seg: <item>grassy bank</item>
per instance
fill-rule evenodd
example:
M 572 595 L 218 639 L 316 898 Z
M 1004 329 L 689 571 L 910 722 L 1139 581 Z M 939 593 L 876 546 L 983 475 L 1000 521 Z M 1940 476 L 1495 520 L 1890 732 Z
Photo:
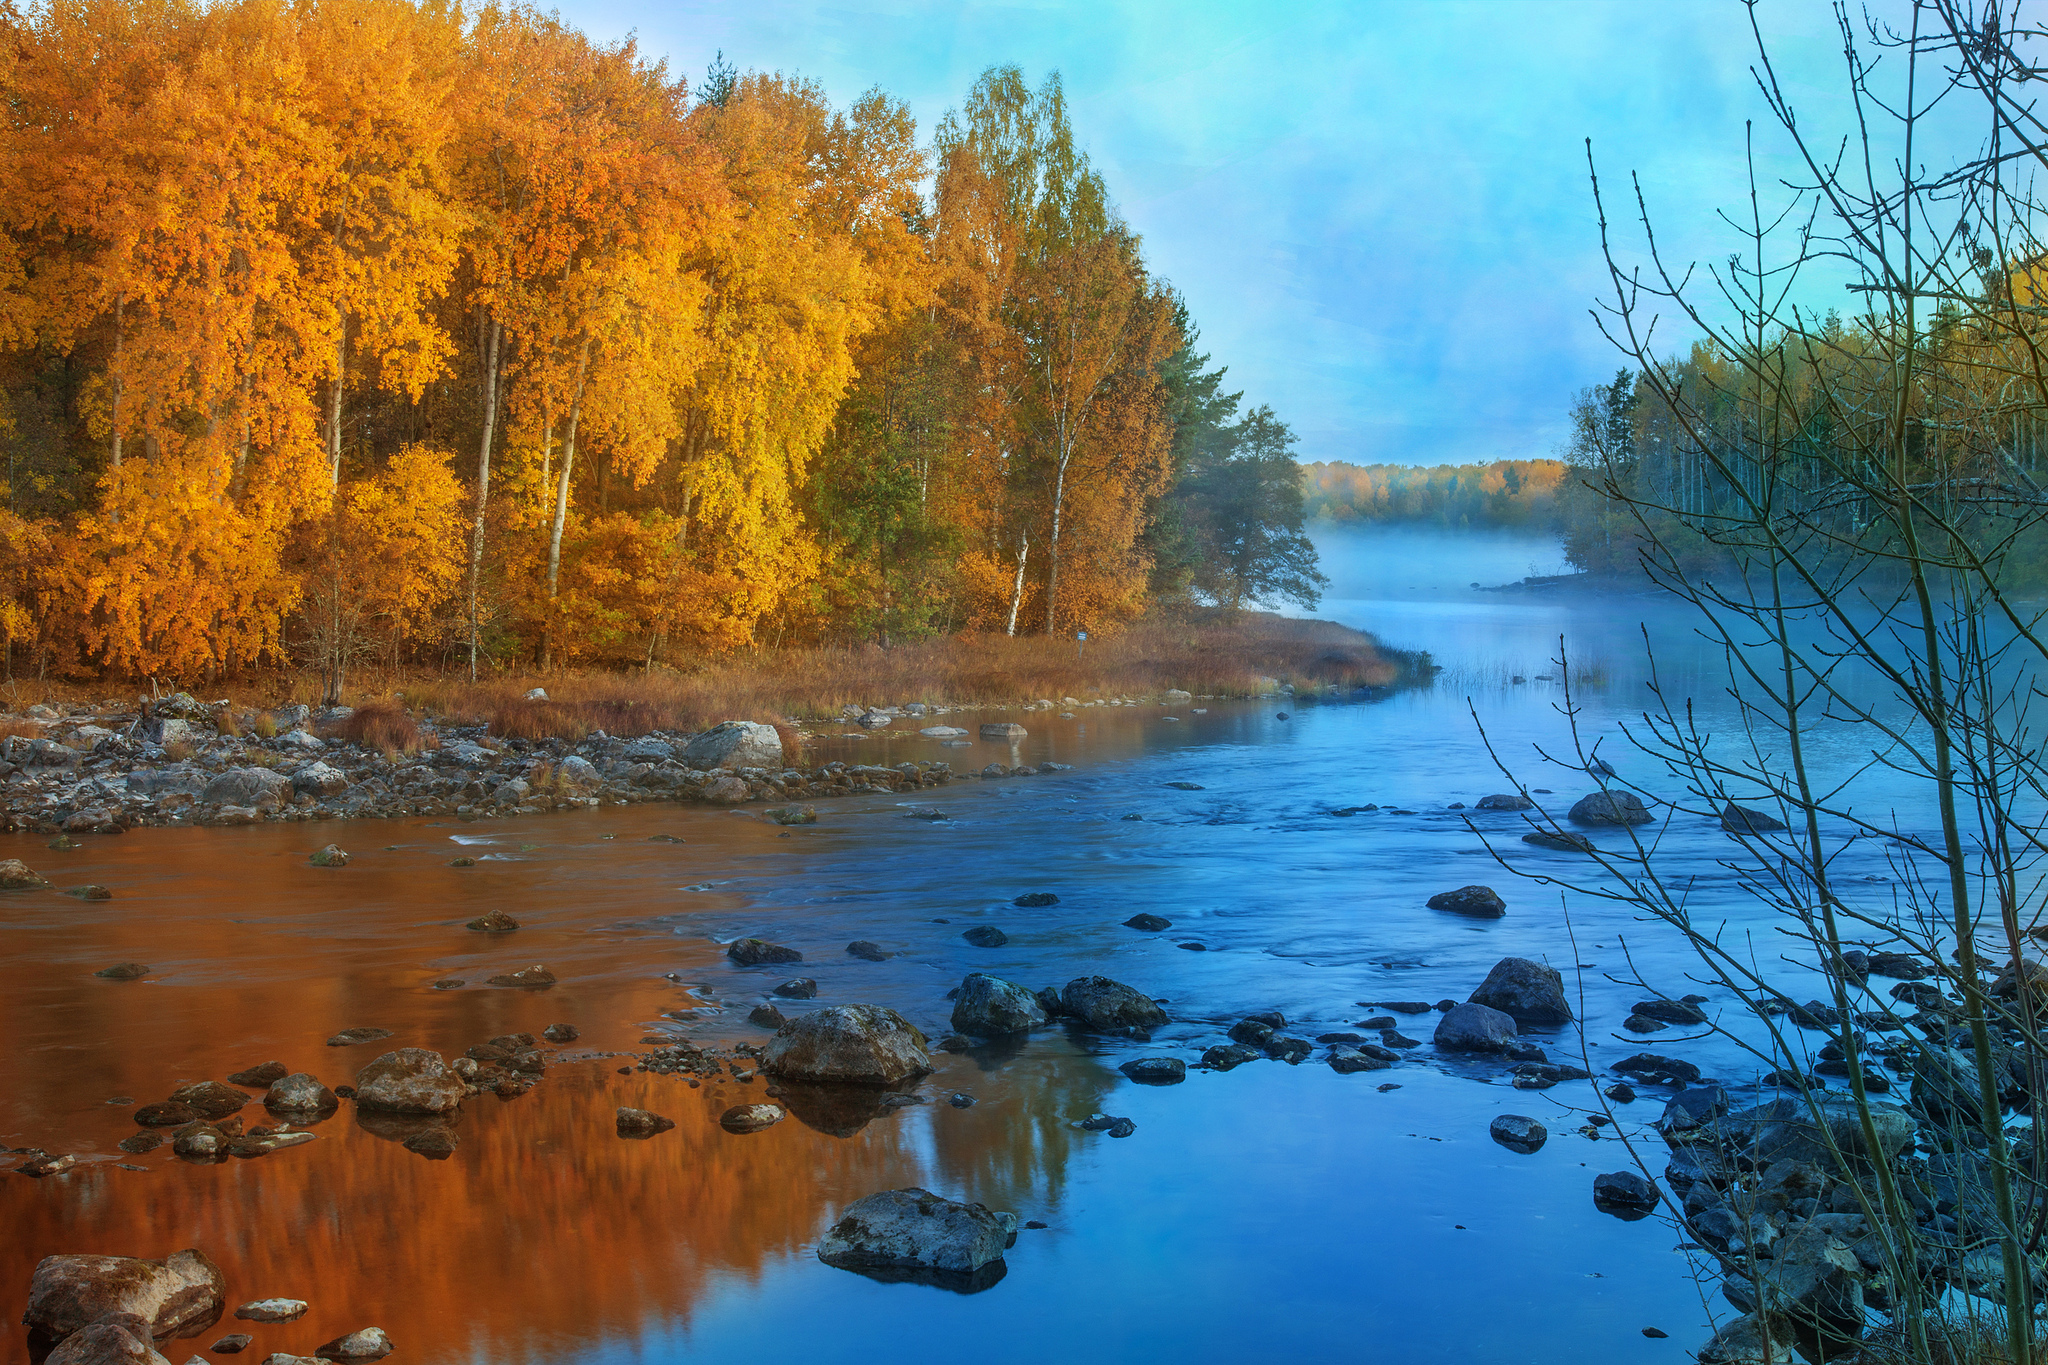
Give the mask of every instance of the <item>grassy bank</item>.
M 1285 682 L 1299 689 L 1403 686 L 1428 679 L 1427 658 L 1382 647 L 1367 634 L 1333 623 L 1247 612 L 1142 621 L 1112 638 L 1087 642 L 967 634 L 890 648 L 740 652 L 707 660 L 693 671 L 503 673 L 477 682 L 445 673 L 359 671 L 345 698 L 351 705 L 398 697 L 416 714 L 487 724 L 505 736 L 578 738 L 596 728 L 621 736 L 657 730 L 695 730 L 731 718 L 800 722 L 837 718 L 845 706 L 1012 704 L 1047 699 L 1153 695 L 1171 688 L 1214 697 L 1251 696 Z M 251 709 L 320 700 L 318 678 L 310 674 L 276 673 L 187 687 L 209 701 L 224 697 Z M 38 702 L 78 702 L 134 693 L 108 684 L 44 683 L 22 680 L 7 684 L 10 711 Z M 534 687 L 546 689 L 548 701 L 525 700 Z

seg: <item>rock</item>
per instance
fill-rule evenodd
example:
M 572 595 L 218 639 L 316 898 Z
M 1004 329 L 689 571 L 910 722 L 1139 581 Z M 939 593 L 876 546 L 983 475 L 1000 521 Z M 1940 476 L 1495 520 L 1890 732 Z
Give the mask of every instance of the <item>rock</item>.
M 1931 975 L 1928 967 L 1921 959 L 1909 954 L 1890 952 L 1870 954 L 1868 958 L 1868 974 L 1908 981 L 1922 980 Z
M 328 1046 L 349 1046 L 390 1037 L 394 1035 L 392 1030 L 374 1027 L 353 1027 L 341 1031 L 326 1041 Z
M 148 975 L 151 969 L 143 964 L 130 962 L 118 964 L 101 969 L 92 974 L 97 977 L 118 981 L 128 981 L 140 979 Z
M 1509 957 L 1500 960 L 1469 998 L 1471 1002 L 1508 1014 L 1520 1025 L 1556 1025 L 1572 1022 L 1574 1014 L 1566 998 L 1561 974 L 1554 968 L 1523 958 Z
M 892 1086 L 931 1069 L 926 1036 L 894 1010 L 872 1005 L 830 1006 L 784 1023 L 761 1056 L 761 1070 L 779 1078 L 798 1082 Z
M 720 1116 L 720 1124 L 726 1131 L 738 1134 L 752 1133 L 766 1129 L 783 1119 L 785 1111 L 775 1104 L 734 1105 Z
M 186 1085 L 172 1092 L 168 1102 L 187 1106 L 199 1119 L 212 1120 L 224 1118 L 250 1103 L 250 1097 L 237 1089 L 210 1080 Z
M 282 1133 L 269 1133 L 258 1136 L 250 1135 L 233 1138 L 227 1148 L 230 1154 L 244 1159 L 265 1156 L 275 1151 L 314 1141 L 317 1135 L 310 1132 L 295 1131 Z
M 1726 831 L 1739 834 L 1758 834 L 1785 830 L 1787 825 L 1764 811 L 1737 805 L 1731 801 L 1725 806 L 1720 815 L 1721 826 Z
M 298 769 L 292 776 L 291 783 L 294 792 L 318 799 L 339 795 L 348 789 L 350 782 L 345 773 L 323 761 L 315 760 Z
M 851 956 L 869 961 L 877 962 L 889 960 L 893 954 L 870 941 L 858 940 L 848 944 L 846 951 Z
M 1865 1323 L 1862 1267 L 1852 1250 L 1822 1228 L 1809 1225 L 1790 1231 L 1771 1246 L 1771 1260 L 1759 1263 L 1753 1277 L 1729 1282 L 1731 1302 L 1739 1294 L 1752 1301 L 1738 1304 L 1761 1317 L 1775 1336 L 1804 1344 L 1816 1360 L 1838 1354 L 1842 1345 L 1861 1336 Z
M 236 1319 L 271 1324 L 292 1322 L 304 1316 L 309 1311 L 309 1304 L 305 1301 L 287 1298 L 270 1298 L 245 1304 L 237 1308 L 233 1315 Z
M 318 1359 L 348 1361 L 381 1359 L 395 1348 L 382 1328 L 369 1327 L 344 1335 L 317 1348 L 315 1354 Z
M 483 915 L 466 923 L 466 929 L 483 932 L 507 932 L 516 930 L 521 927 L 519 922 L 503 910 L 494 908 Z
M 1685 1089 L 1671 1098 L 1656 1125 L 1660 1133 L 1670 1140 L 1706 1125 L 1726 1114 L 1730 1103 L 1729 1093 L 1719 1086 L 1710 1085 Z
M 63 1253 L 42 1258 L 33 1272 L 23 1322 L 41 1337 L 62 1340 L 115 1313 L 139 1316 L 148 1335 L 160 1338 L 217 1320 L 222 1307 L 224 1281 L 220 1271 L 204 1254 L 190 1248 L 161 1259 Z
M 1205 1068 L 1220 1071 L 1228 1071 L 1244 1063 L 1262 1059 L 1264 1053 L 1240 1044 L 1233 1043 L 1212 1046 L 1205 1050 L 1199 1065 Z
M 198 1116 L 192 1109 L 181 1103 L 162 1102 L 142 1106 L 136 1111 L 135 1120 L 138 1125 L 154 1128 L 183 1126 L 197 1120 Z
M 293 1073 L 277 1080 L 269 1088 L 263 1100 L 264 1108 L 274 1111 L 306 1113 L 332 1111 L 338 1107 L 339 1101 L 335 1094 L 310 1073 Z
M 1476 809 L 1490 811 L 1520 811 L 1530 809 L 1535 805 L 1528 797 L 1518 794 L 1493 794 L 1481 798 L 1476 804 Z
M 1488 886 L 1471 885 L 1429 897 L 1428 908 L 1479 918 L 1496 918 L 1504 916 L 1506 907 L 1501 898 Z
M 773 1003 L 762 1003 L 751 1010 L 748 1017 L 750 1023 L 760 1027 L 778 1029 L 786 1022 L 786 1018 Z
M 729 807 L 741 805 L 752 799 L 754 795 L 747 782 L 736 776 L 726 775 L 717 778 L 702 789 L 701 796 L 707 804 Z
M 1503 1114 L 1495 1117 L 1489 1127 L 1489 1134 L 1494 1141 L 1512 1150 L 1526 1154 L 1539 1150 L 1547 1142 L 1548 1132 L 1541 1122 L 1526 1116 Z
M 620 1137 L 647 1138 L 674 1128 L 675 1124 L 672 1120 L 645 1110 L 622 1106 L 616 1110 L 616 1128 Z
M 311 866 L 327 868 L 348 866 L 352 856 L 335 844 L 330 843 L 308 857 Z
M 750 937 L 737 940 L 729 945 L 727 951 L 728 958 L 737 965 L 749 967 L 763 964 L 797 962 L 802 960 L 802 953 L 797 950 L 781 945 Z
M 363 1109 L 404 1114 L 441 1114 L 455 1109 L 466 1095 L 466 1087 L 460 1076 L 450 1069 L 440 1054 L 426 1049 L 406 1048 L 384 1054 L 362 1069 L 355 1082 L 357 1104 Z
M 1729 1117 L 1752 1126 L 1749 1155 L 1760 1164 L 1787 1159 L 1826 1166 L 1837 1164 L 1829 1145 L 1851 1159 L 1867 1159 L 1870 1155 L 1861 1118 L 1850 1096 L 1819 1098 L 1819 1117 L 1827 1136 L 1825 1140 L 1806 1099 L 1782 1098 Z M 1913 1144 L 1918 1131 L 1914 1116 L 1898 1105 L 1872 1100 L 1866 1105 L 1883 1160 L 1892 1161 Z M 1974 1097 L 1974 1061 L 1968 1060 L 1969 1076 Z
M 1586 853 L 1596 852 L 1596 846 L 1584 836 L 1560 832 L 1536 831 L 1522 835 L 1522 842 L 1538 847 L 1559 851 Z
M 580 1038 L 580 1031 L 575 1026 L 564 1023 L 556 1023 L 545 1028 L 542 1035 L 547 1041 L 560 1044 L 573 1042 Z
M 230 1074 L 227 1079 L 233 1085 L 266 1089 L 290 1073 L 288 1069 L 282 1062 L 270 1061 L 256 1066 Z
M 693 738 L 682 751 L 681 762 L 687 767 L 700 770 L 752 768 L 782 769 L 786 761 L 781 738 L 773 725 L 742 721 L 726 721 Z
M 1340 1044 L 1331 1048 L 1328 1061 L 1333 1071 L 1343 1074 L 1386 1069 L 1395 1064 L 1397 1056 L 1388 1049 L 1375 1044 L 1347 1045 Z
M 1124 926 L 1147 932 L 1159 932 L 1171 927 L 1173 922 L 1162 917 L 1147 913 L 1140 913 L 1123 922 Z
M 208 1349 L 218 1354 L 237 1354 L 246 1349 L 254 1340 L 253 1336 L 245 1333 L 235 1333 L 223 1336 L 214 1342 Z
M 161 1134 L 154 1131 L 145 1130 L 130 1136 L 117 1144 L 121 1151 L 136 1155 L 145 1154 L 158 1148 L 164 1142 Z
M 1167 1013 L 1153 1000 L 1125 984 L 1099 975 L 1074 978 L 1064 987 L 1061 997 L 1062 1013 L 1098 1031 L 1134 1034 L 1169 1023 Z
M 808 999 L 816 997 L 818 990 L 817 982 L 813 978 L 797 977 L 785 981 L 772 988 L 772 994 L 785 998 L 796 999 Z
M 45 889 L 49 884 L 19 860 L 13 858 L 0 860 L 0 890 Z
M 1494 1053 L 1504 1051 L 1517 1040 L 1517 1027 L 1513 1017 L 1487 1006 L 1468 1002 L 1456 1005 L 1444 1014 L 1435 1031 L 1433 1041 L 1440 1051 Z
M 984 723 L 979 726 L 979 737 L 985 740 L 1014 741 L 1028 737 L 1028 730 L 1020 724 L 1008 722 Z
M 1236 1023 L 1228 1031 L 1228 1036 L 1238 1043 L 1263 1050 L 1274 1034 L 1274 1026 L 1264 1020 L 1256 1018 L 1247 1018 Z
M 1156 1085 L 1178 1084 L 1186 1079 L 1186 1064 L 1178 1058 L 1164 1057 L 1150 1057 L 1131 1060 L 1120 1065 L 1119 1070 L 1134 1082 Z
M 993 926 L 976 926 L 967 930 L 962 934 L 962 938 L 971 945 L 986 948 L 995 948 L 1005 946 L 1008 941 L 1007 935 L 1001 930 Z
M 140 1317 L 130 1314 L 112 1314 L 68 1337 L 44 1358 L 44 1365 L 169 1365 L 168 1359 L 155 1350 L 148 1326 Z
M 198 799 L 204 804 L 239 807 L 267 812 L 276 810 L 288 802 L 292 784 L 283 774 L 269 768 L 244 767 L 230 769 L 211 780 L 200 794 Z
M 962 728 L 941 725 L 922 728 L 918 733 L 924 737 L 936 739 L 953 739 L 966 735 L 967 731 Z
M 1699 1365 L 1788 1365 L 1797 1360 L 1789 1343 L 1778 1337 L 1768 1337 L 1760 1320 L 1753 1315 L 1744 1314 L 1722 1325 L 1695 1357 Z
M 602 785 L 602 777 L 591 763 L 579 755 L 571 754 L 553 766 L 552 785 L 557 793 L 568 796 L 588 795 L 597 791 Z
M 551 986 L 557 982 L 556 976 L 543 965 L 536 964 L 511 973 L 504 973 L 487 978 L 487 984 L 504 987 L 531 988 Z
M 957 1032 L 985 1037 L 1021 1034 L 1047 1023 L 1047 1016 L 1034 993 L 1020 985 L 982 973 L 971 973 L 964 977 L 958 990 L 951 1016 L 951 1025 Z
M 1687 1001 L 1675 1001 L 1663 999 L 1654 999 L 1637 1002 L 1633 1007 L 1633 1012 L 1637 1015 L 1664 1023 L 1691 1026 L 1707 1023 L 1707 1016 L 1697 1005 Z
M 1649 823 L 1653 817 L 1635 793 L 1623 791 L 1596 791 L 1582 798 L 1570 808 L 1569 818 L 1578 823 L 1596 826 L 1625 826 Z
M 980 1204 L 955 1202 L 914 1187 L 872 1195 L 855 1202 L 821 1239 L 817 1253 L 822 1262 L 842 1269 L 918 1271 L 966 1279 L 1001 1263 L 1010 1235 L 1002 1217 Z
M 87 884 L 65 890 L 65 894 L 87 901 L 107 901 L 113 898 L 111 890 L 103 885 Z
M 1656 1209 L 1659 1199 L 1656 1184 L 1633 1171 L 1621 1171 L 1597 1176 L 1593 1183 L 1593 1195 L 1596 1208 L 1625 1217 L 1640 1217 Z
M 1700 1080 L 1701 1074 L 1694 1064 L 1648 1052 L 1636 1054 L 1612 1065 L 1612 1069 L 1648 1083 L 1671 1085 L 1693 1085 Z
M 778 825 L 787 826 L 813 825 L 817 823 L 817 813 L 813 806 L 770 808 L 762 813 Z

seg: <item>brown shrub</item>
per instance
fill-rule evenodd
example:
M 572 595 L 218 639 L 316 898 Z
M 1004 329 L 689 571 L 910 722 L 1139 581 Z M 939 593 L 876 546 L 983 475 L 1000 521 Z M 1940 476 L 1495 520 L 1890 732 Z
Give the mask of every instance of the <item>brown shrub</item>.
M 417 724 L 400 703 L 379 699 L 358 705 L 348 717 L 328 729 L 326 733 L 387 754 L 399 752 L 416 753 L 421 747 L 421 737 Z

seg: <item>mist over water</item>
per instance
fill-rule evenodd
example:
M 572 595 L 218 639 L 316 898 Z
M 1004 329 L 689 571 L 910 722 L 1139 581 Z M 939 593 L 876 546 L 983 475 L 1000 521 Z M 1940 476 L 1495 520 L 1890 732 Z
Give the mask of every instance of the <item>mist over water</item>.
M 497 1034 L 570 1021 L 585 1035 L 526 1097 L 468 1101 L 453 1158 L 429 1163 L 341 1113 L 312 1145 L 215 1168 L 153 1155 L 38 1181 L 0 1175 L 0 1311 L 18 1313 L 35 1259 L 58 1249 L 156 1255 L 195 1244 L 224 1265 L 232 1303 L 277 1293 L 316 1303 L 302 1327 L 266 1330 L 252 1351 L 297 1351 L 371 1322 L 390 1330 L 407 1361 L 623 1364 L 749 1353 L 823 1361 L 1270 1360 L 1682 1362 L 1710 1330 L 1679 1236 L 1658 1220 L 1624 1224 L 1592 1209 L 1591 1177 L 1631 1164 L 1618 1143 L 1576 1132 L 1593 1095 L 1583 1082 L 1518 1092 L 1500 1064 L 1435 1056 L 1432 1014 L 1399 1020 L 1423 1044 L 1383 1073 L 1261 1061 L 1160 1089 L 1129 1084 L 1115 1067 L 1138 1055 L 1195 1057 L 1247 1012 L 1279 1008 L 1302 1038 L 1354 1026 L 1385 1001 L 1463 1000 L 1501 956 L 1545 959 L 1563 970 L 1585 1028 L 1535 1034 L 1554 1060 L 1608 1062 L 1659 1042 L 1617 1032 L 1643 986 L 1729 1005 L 1673 935 L 1614 901 L 1566 890 L 1586 861 L 1520 843 L 1524 818 L 1470 807 L 1514 778 L 1558 814 L 1593 785 L 1577 767 L 1557 666 L 1560 636 L 1579 671 L 1580 739 L 1652 791 L 1667 783 L 1625 740 L 1649 700 L 1646 629 L 1664 689 L 1727 721 L 1725 665 L 1680 605 L 1653 593 L 1549 597 L 1472 589 L 1563 568 L 1554 542 L 1525 536 L 1371 531 L 1320 536 L 1332 590 L 1319 612 L 1436 658 L 1437 685 L 1373 703 L 1219 702 L 1030 713 L 1027 740 L 947 750 L 901 729 L 829 742 L 834 756 L 1076 765 L 1055 776 L 955 783 L 920 799 L 940 820 L 883 795 L 820 803 L 818 825 L 784 831 L 751 813 L 650 805 L 521 819 L 138 831 L 60 855 L 21 835 L 0 846 L 63 884 L 104 883 L 114 901 L 11 895 L 0 903 L 0 1142 L 111 1156 L 140 1101 L 274 1057 L 340 1085 L 385 1046 L 459 1051 Z M 873 1002 L 899 1009 L 935 1039 L 949 1032 L 947 991 L 976 969 L 1036 987 L 1099 971 L 1163 999 L 1175 1020 L 1148 1043 L 1047 1029 L 1019 1047 L 941 1055 L 918 1104 L 839 1137 L 793 1117 L 758 1135 L 724 1134 L 715 1116 L 761 1087 L 616 1072 L 643 1035 L 765 1041 L 745 1013 L 793 971 L 817 978 L 820 1003 Z M 819 1264 L 814 1242 L 853 1198 L 913 1184 L 1050 1223 L 1021 1236 L 1000 1284 L 974 1296 L 873 1281 Z M 1677 813 L 1655 836 L 1701 909 L 1780 952 L 1767 916 L 1718 862 L 1729 846 L 1712 820 Z M 1426 909 L 1429 895 L 1477 881 L 1503 894 L 1507 918 L 1474 922 Z M 1501 1111 L 1537 1116 L 1554 1135 L 1533 1157 L 1496 1147 L 1485 1129 Z M 1707 1039 L 1668 1048 L 1736 1086 L 1756 1069 L 1734 1045 Z M 539 962 L 563 982 L 547 992 L 430 988 Z M 735 969 L 722 945 L 748 934 L 800 948 L 800 967 Z M 1839 874 L 1880 898 L 1895 888 L 1879 840 L 1845 851 Z M 642 1144 L 612 1135 L 618 1104 L 665 1112 L 682 1126 Z M 526 925 L 509 938 L 470 934 L 461 923 L 496 905 Z M 1621 1124 L 1650 1143 L 1663 1092 L 1647 1086 Z M 305 854 L 333 837 L 358 856 L 346 870 L 308 869 Z M 326 1037 L 359 1024 L 395 1029 L 389 1042 L 330 1050 Z M 1136 1120 L 1125 1141 L 1071 1127 L 1096 1111 Z M 128 958 L 155 968 L 147 982 L 110 983 L 90 972 Z M 1810 963 L 1773 967 L 1798 1000 L 1819 991 Z M 850 940 L 873 939 L 898 955 L 880 964 L 844 955 Z M 969 947 L 963 930 L 999 926 L 1004 948 Z M 1123 927 L 1139 911 L 1174 922 L 1162 935 Z M 1013 898 L 1044 889 L 1058 905 L 1022 910 Z

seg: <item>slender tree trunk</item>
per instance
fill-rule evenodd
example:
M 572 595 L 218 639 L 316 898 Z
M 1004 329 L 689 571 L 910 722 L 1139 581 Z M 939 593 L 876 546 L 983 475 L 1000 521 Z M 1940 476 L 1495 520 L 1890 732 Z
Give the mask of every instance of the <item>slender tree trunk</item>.
M 470 678 L 476 681 L 480 641 L 478 595 L 481 563 L 483 552 L 493 439 L 497 413 L 502 325 L 495 320 L 480 320 L 478 338 L 483 406 L 483 422 L 480 446 L 479 468 L 470 552 L 468 603 L 470 634 Z
M 1028 554 L 1028 531 L 1021 534 L 1012 598 L 1006 629 L 1006 635 L 1014 636 L 1024 587 L 1026 561 Z
M 1061 535 L 1064 483 L 1071 456 L 1071 446 L 1063 440 L 1061 457 L 1058 461 L 1052 505 L 1051 532 L 1045 618 L 1045 632 L 1049 637 L 1055 633 L 1058 583 L 1061 548 Z
M 345 374 L 347 319 L 343 313 L 336 348 L 333 376 L 330 387 L 327 417 L 328 454 L 330 465 L 330 489 L 338 489 L 342 449 L 342 436 L 341 423 Z
M 570 490 L 590 346 L 587 340 L 583 345 L 565 433 L 563 461 L 559 472 L 556 502 L 552 524 L 548 568 L 548 595 L 551 600 L 557 595 L 560 554 Z
M 120 472 L 123 462 L 123 415 L 124 377 L 122 368 L 124 293 L 117 293 L 114 315 L 114 349 L 111 380 L 111 466 L 115 473 L 116 493 L 118 494 Z M 121 512 L 117 496 L 113 509 L 112 518 L 115 524 L 119 523 Z
M 231 485 L 231 495 L 239 496 L 244 485 L 247 461 L 252 437 L 252 422 L 249 409 L 251 388 L 251 377 L 246 374 L 240 379 L 241 405 L 241 433 L 235 460 Z

